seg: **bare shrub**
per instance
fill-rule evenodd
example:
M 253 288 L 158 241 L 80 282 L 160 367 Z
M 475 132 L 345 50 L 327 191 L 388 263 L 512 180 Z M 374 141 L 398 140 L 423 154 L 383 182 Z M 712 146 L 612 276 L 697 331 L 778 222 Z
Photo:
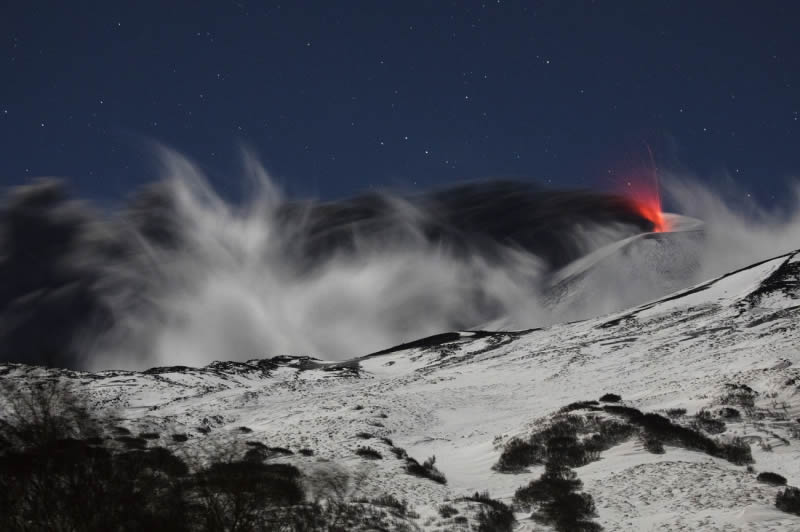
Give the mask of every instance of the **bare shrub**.
M 378 460 L 383 458 L 382 454 L 378 451 L 368 446 L 361 446 L 356 449 L 355 453 L 359 456 L 364 458 Z
M 700 410 L 695 417 L 695 426 L 700 429 L 710 434 L 719 434 L 725 431 L 727 425 L 721 420 L 716 418 L 707 410 Z
M 746 385 L 742 384 L 729 384 L 725 384 L 726 390 L 720 399 L 720 403 L 727 405 L 737 405 L 746 408 L 753 408 L 755 404 L 755 400 L 758 394 L 753 389 Z
M 472 496 L 464 499 L 482 504 L 481 511 L 477 514 L 478 528 L 478 532 L 510 532 L 513 528 L 516 521 L 512 508 L 500 501 L 491 498 L 488 492 L 479 493 L 477 492 Z
M 497 471 L 506 472 L 517 472 L 522 470 L 531 465 L 543 463 L 546 450 L 542 444 L 525 441 L 519 438 L 511 438 L 505 445 L 498 461 L 494 466 Z
M 664 412 L 666 413 L 668 417 L 675 419 L 675 418 L 679 418 L 685 415 L 686 415 L 687 411 L 685 408 L 671 408 L 673 409 L 668 409 Z
M 435 465 L 435 455 L 427 459 L 423 464 L 419 464 L 414 458 L 406 457 L 406 470 L 409 474 L 420 477 L 429 479 L 441 484 L 446 484 L 447 481 L 444 475 Z
M 741 414 L 738 409 L 731 407 L 722 407 L 719 412 L 721 417 L 728 419 L 735 420 L 741 418 Z
M 197 508 L 198 518 L 206 529 L 233 531 L 253 530 L 270 517 L 265 513 L 264 508 L 296 505 L 304 501 L 304 494 L 299 481 L 300 473 L 295 467 L 288 464 L 259 464 L 243 461 L 215 462 L 197 474 L 195 480 L 195 489 L 202 503 Z
M 454 506 L 447 504 L 439 506 L 438 511 L 440 516 L 446 519 L 458 514 L 460 512 Z
M 248 446 L 250 450 L 266 453 L 262 460 L 250 461 L 234 456 L 196 456 L 187 463 L 164 447 L 146 447 L 150 439 L 133 437 L 129 430 L 112 430 L 118 437 L 137 442 L 129 449 L 122 440 L 101 437 L 105 426 L 112 427 L 111 420 L 89 415 L 90 410 L 58 383 L 47 383 L 22 391 L 5 386 L 0 399 L 2 422 L 0 429 L 4 444 L 0 450 L 0 530 L 12 532 L 67 531 L 89 532 L 154 530 L 187 531 L 223 531 L 278 530 L 289 532 L 320 530 L 412 530 L 408 521 L 414 513 L 402 502 L 389 495 L 368 501 L 353 500 L 350 486 L 355 483 L 342 469 L 304 476 L 294 465 L 264 461 L 286 454 L 260 443 Z
M 789 513 L 800 515 L 800 489 L 790 486 L 779 492 L 776 497 L 776 507 L 780 510 Z
M 682 426 L 661 415 L 653 413 L 645 413 L 633 408 L 614 405 L 608 405 L 603 408 L 608 412 L 622 416 L 630 423 L 640 427 L 648 433 L 666 443 L 670 443 L 697 450 L 713 456 L 725 459 L 738 465 L 742 465 L 753 462 L 752 456 L 749 445 L 743 439 L 735 438 L 728 443 L 715 441 L 696 429 Z
M 391 447 L 390 450 L 395 456 L 396 458 L 400 459 L 404 459 L 408 458 L 407 452 L 402 448 L 396 447 Z
M 531 465 L 536 465 L 551 461 L 557 455 L 560 462 L 571 467 L 578 467 L 599 459 L 601 452 L 629 438 L 636 432 L 631 425 L 614 420 L 604 419 L 594 415 L 583 416 L 558 414 L 552 421 L 530 435 L 528 439 L 513 438 L 506 443 L 498 461 L 493 467 L 496 471 L 507 472 L 518 472 Z
M 649 452 L 655 454 L 664 454 L 665 450 L 661 441 L 654 437 L 647 435 L 643 435 L 642 441 L 644 448 Z
M 103 446 L 102 419 L 90 416 L 88 407 L 74 396 L 65 385 L 51 381 L 33 383 L 27 390 L 15 389 L 7 384 L 3 386 L 0 401 L 3 405 L 2 433 L 9 444 L 0 455 L 0 529 L 12 531 L 33 530 L 136 530 L 154 528 L 188 531 L 183 487 L 176 477 L 188 471 L 182 461 L 163 448 L 123 452 Z
M 591 495 L 579 491 L 583 485 L 573 470 L 561 465 L 547 463 L 545 472 L 539 479 L 532 481 L 525 487 L 519 488 L 514 495 L 515 503 L 523 508 L 534 508 L 533 519 L 554 527 L 557 531 L 570 532 L 584 530 L 588 531 L 601 530 L 600 526 L 590 519 L 596 515 L 595 505 Z

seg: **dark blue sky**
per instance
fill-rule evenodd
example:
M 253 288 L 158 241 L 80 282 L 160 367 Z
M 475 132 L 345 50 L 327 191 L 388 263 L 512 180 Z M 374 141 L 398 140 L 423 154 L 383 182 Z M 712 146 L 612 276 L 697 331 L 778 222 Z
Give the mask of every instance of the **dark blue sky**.
M 45 174 L 70 177 L 79 194 L 106 201 L 121 200 L 135 185 L 155 178 L 142 149 L 144 139 L 161 140 L 203 163 L 221 192 L 235 197 L 241 186 L 235 163 L 241 140 L 253 147 L 285 188 L 296 194 L 339 197 L 373 186 L 424 187 L 467 179 L 514 176 L 561 185 L 609 186 L 609 171 L 629 170 L 647 159 L 647 145 L 660 165 L 687 169 L 709 180 L 728 172 L 740 185 L 767 202 L 780 195 L 790 177 L 800 175 L 800 4 L 793 2 L 627 2 L 395 1 L 275 3 L 245 0 L 207 2 L 65 2 L 5 1 L 0 9 L 2 43 L 0 97 L 0 184 L 8 187 Z

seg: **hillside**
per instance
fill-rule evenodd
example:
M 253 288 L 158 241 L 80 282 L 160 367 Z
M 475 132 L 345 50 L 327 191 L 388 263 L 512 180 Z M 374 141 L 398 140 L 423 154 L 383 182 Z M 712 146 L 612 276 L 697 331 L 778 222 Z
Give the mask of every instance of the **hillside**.
M 26 384 L 54 377 L 79 386 L 74 389 L 130 433 L 157 433 L 147 444 L 202 454 L 217 449 L 242 453 L 258 444 L 291 450 L 268 459 L 295 464 L 304 473 L 331 461 L 353 472 L 363 471 L 353 496 L 375 497 L 388 493 L 406 501 L 420 515 L 409 523 L 424 530 L 457 530 L 469 526 L 437 512 L 447 502 L 468 516 L 476 504 L 457 500 L 478 490 L 510 504 L 516 490 L 541 476 L 545 466 L 533 464 L 508 473 L 493 469 L 508 442 L 516 437 L 524 440 L 558 418 L 558 411 L 577 401 L 593 401 L 608 393 L 621 395 L 623 405 L 645 413 L 666 413 L 676 426 L 691 427 L 717 442 L 743 441 L 750 445 L 753 469 L 666 438 L 663 455 L 649 452 L 642 434 L 630 436 L 599 452 L 597 459 L 573 469 L 597 507 L 594 522 L 609 530 L 800 530 L 800 517 L 777 510 L 773 502 L 780 488 L 756 480 L 756 473 L 768 471 L 783 475 L 790 485 L 800 485 L 800 252 L 765 261 L 632 309 L 595 319 L 518 332 L 465 332 L 444 334 L 337 364 L 292 355 L 246 362 L 218 362 L 202 368 L 168 367 L 143 371 L 78 372 L 12 364 L 0 365 L 2 381 Z M 408 474 L 406 460 L 399 448 L 421 463 L 432 455 L 448 483 L 444 484 Z M 604 403 L 586 403 L 568 408 L 575 417 L 594 420 L 623 419 Z M 517 530 L 548 530 L 547 526 L 529 519 L 530 511 L 517 511 Z M 381 459 L 362 457 L 354 452 L 363 445 L 379 452 Z M 186 441 L 175 441 L 175 435 L 187 435 Z

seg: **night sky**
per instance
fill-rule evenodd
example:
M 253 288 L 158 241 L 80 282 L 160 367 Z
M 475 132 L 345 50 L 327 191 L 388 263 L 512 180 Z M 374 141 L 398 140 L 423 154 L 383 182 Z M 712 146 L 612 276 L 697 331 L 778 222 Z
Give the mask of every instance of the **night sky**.
M 221 194 L 236 199 L 243 187 L 237 160 L 242 142 L 255 149 L 274 178 L 292 195 L 340 198 L 373 187 L 423 188 L 472 179 L 511 177 L 563 186 L 610 187 L 623 175 L 649 163 L 648 147 L 657 166 L 683 170 L 719 184 L 729 178 L 767 204 L 781 197 L 790 179 L 800 175 L 800 2 L 555 2 L 465 1 L 265 2 L 245 0 L 177 2 L 44 2 L 11 0 L 0 6 L 0 146 L 0 186 L 19 185 L 39 176 L 68 176 L 79 195 L 101 202 L 120 201 L 138 185 L 156 178 L 148 157 L 147 141 L 161 141 L 200 162 Z

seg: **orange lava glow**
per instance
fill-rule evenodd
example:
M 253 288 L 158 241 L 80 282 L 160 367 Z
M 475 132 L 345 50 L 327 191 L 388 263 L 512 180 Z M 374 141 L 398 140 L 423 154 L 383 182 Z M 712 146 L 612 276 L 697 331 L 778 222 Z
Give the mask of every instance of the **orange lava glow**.
M 660 202 L 646 201 L 636 201 L 637 209 L 642 216 L 653 223 L 653 232 L 663 232 L 667 230 L 667 224 L 662 213 Z
M 627 198 L 639 215 L 652 223 L 652 231 L 657 233 L 670 231 L 669 218 L 663 213 L 660 187 L 659 172 L 653 152 L 648 144 L 644 143 L 645 151 L 628 157 L 627 161 L 618 165 L 612 165 L 613 169 L 609 169 L 608 173 L 611 179 L 616 193 Z
M 662 209 L 659 185 L 657 177 L 654 172 L 651 176 L 632 178 L 626 181 L 626 195 L 634 204 L 640 215 L 653 223 L 653 232 L 662 232 L 670 230 L 664 216 Z

